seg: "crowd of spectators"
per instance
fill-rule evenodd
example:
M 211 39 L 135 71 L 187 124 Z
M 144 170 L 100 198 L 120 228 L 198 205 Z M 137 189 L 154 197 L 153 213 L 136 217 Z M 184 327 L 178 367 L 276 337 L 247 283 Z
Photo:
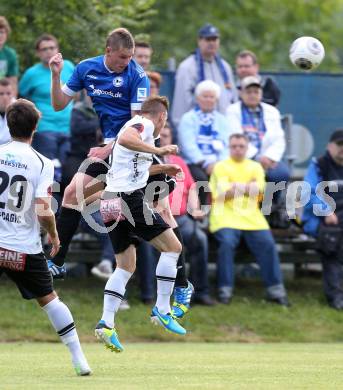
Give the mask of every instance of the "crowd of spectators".
M 209 239 L 211 233 L 217 244 L 217 299 L 225 305 L 232 300 L 234 283 L 234 255 L 242 237 L 259 265 L 268 301 L 285 306 L 289 305 L 283 281 L 277 248 L 267 220 L 259 208 L 267 182 L 289 181 L 290 173 L 284 158 L 286 144 L 278 105 L 281 93 L 275 81 L 270 77 L 260 76 L 257 55 L 246 49 L 236 55 L 234 73 L 230 64 L 220 56 L 220 32 L 214 25 L 206 24 L 199 29 L 196 50 L 181 62 L 175 74 L 175 86 L 171 111 L 171 122 L 161 131 L 160 140 L 162 146 L 177 142 L 180 148 L 180 155 L 166 157 L 165 163 L 176 164 L 182 168 L 183 175 L 176 178 L 176 187 L 169 197 L 169 207 L 181 231 L 189 263 L 189 278 L 195 287 L 194 302 L 212 306 L 217 302 L 212 298 L 208 275 Z M 10 140 L 5 113 L 6 108 L 18 95 L 33 101 L 42 114 L 32 147 L 55 162 L 55 180 L 60 182 L 62 193 L 91 148 L 102 143 L 98 120 L 88 97 L 82 93 L 77 96 L 73 104 L 56 113 L 51 104 L 49 59 L 59 51 L 58 40 L 52 35 L 45 33 L 38 38 L 34 48 L 39 61 L 23 72 L 20 78 L 16 51 L 6 44 L 11 31 L 6 17 L 0 16 L 0 145 Z M 312 186 L 311 203 L 304 211 L 305 232 L 316 237 L 320 228 L 341 226 L 343 212 L 339 211 L 322 219 L 315 219 L 311 213 L 315 186 L 322 180 L 343 180 L 343 130 L 332 136 L 325 156 L 311 164 L 307 177 Z M 334 254 L 322 253 L 324 277 L 324 290 L 330 305 L 337 309 L 343 309 L 341 249 L 337 243 Z M 149 243 L 142 242 L 138 250 L 138 267 L 142 302 L 150 304 L 153 299 L 156 254 Z M 115 266 L 114 254 L 108 236 L 96 232 L 81 220 L 80 229 L 94 235 L 101 243 L 102 252 L 100 263 L 92 265 L 91 273 L 104 279 L 109 278 Z M 161 74 L 151 69 L 152 48 L 147 42 L 136 42 L 134 58 L 149 76 L 151 95 L 158 94 L 163 81 Z M 72 62 L 65 60 L 61 78 L 66 83 L 75 68 Z M 274 200 L 279 207 L 284 207 L 283 196 L 279 193 Z M 100 212 L 95 212 L 92 217 L 101 225 Z M 337 195 L 335 200 L 342 206 L 341 195 Z M 203 205 L 212 205 L 208 214 Z M 334 235 L 326 230 L 324 234 Z

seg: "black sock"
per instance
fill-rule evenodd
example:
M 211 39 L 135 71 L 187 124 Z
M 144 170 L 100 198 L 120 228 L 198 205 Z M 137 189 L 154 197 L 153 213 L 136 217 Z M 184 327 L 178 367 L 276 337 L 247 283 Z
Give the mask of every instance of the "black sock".
M 172 229 L 180 242 L 182 246 L 182 251 L 178 259 L 177 266 L 177 273 L 175 283 L 175 287 L 187 287 L 188 285 L 188 280 L 186 274 L 185 256 L 184 249 L 184 245 L 181 233 L 178 226 L 177 228 Z
M 78 227 L 81 217 L 81 212 L 74 209 L 68 208 L 61 206 L 60 213 L 56 223 L 57 227 L 57 231 L 60 239 L 61 247 L 59 251 L 56 256 L 52 259 L 55 264 L 59 266 L 64 265 L 66 255 L 71 241 Z

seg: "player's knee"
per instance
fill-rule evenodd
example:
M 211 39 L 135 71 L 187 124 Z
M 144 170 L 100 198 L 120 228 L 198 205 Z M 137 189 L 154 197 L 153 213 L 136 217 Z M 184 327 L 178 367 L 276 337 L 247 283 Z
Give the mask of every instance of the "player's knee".
M 124 257 L 119 255 L 116 259 L 117 261 L 117 267 L 131 273 L 134 273 L 136 268 L 136 260 L 134 255 L 132 256 L 128 256 L 128 255 Z M 131 248 L 127 249 L 130 250 Z
M 51 293 L 45 296 L 37 298 L 37 301 L 41 307 L 44 307 L 46 305 L 54 299 L 58 297 L 56 292 L 54 291 L 51 292 Z
M 124 270 L 133 274 L 135 272 L 136 268 L 136 264 L 134 263 L 127 263 L 125 264 L 121 264 L 119 268 Z
M 182 245 L 179 240 L 175 237 L 176 238 L 168 243 L 168 247 L 166 251 L 168 252 L 172 252 L 180 254 L 182 251 Z

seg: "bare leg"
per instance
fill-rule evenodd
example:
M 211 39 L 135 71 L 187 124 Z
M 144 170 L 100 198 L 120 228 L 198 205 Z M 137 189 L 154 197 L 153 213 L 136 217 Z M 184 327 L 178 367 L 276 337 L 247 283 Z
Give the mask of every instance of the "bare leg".
M 60 266 L 64 264 L 71 240 L 77 229 L 81 218 L 81 211 L 86 199 L 104 188 L 104 183 L 90 176 L 80 172 L 77 172 L 70 183 L 66 188 L 60 212 L 56 223 L 59 236 L 61 243 L 61 248 L 57 255 L 54 257 L 53 262 Z

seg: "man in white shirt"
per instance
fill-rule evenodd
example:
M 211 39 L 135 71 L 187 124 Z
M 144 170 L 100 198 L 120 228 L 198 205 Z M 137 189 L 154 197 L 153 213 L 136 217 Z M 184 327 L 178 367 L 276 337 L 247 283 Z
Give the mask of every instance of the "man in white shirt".
M 61 302 L 53 288 L 52 280 L 42 248 L 40 236 L 40 225 L 46 230 L 52 245 L 51 256 L 55 255 L 59 251 L 60 243 L 56 228 L 54 213 L 51 209 L 51 187 L 53 180 L 54 167 L 52 161 L 35 151 L 31 146 L 32 138 L 40 117 L 40 113 L 32 102 L 24 99 L 20 99 L 8 106 L 6 113 L 7 121 L 12 141 L 0 146 L 0 176 L 1 180 L 0 193 L 0 277 L 3 272 L 16 284 L 24 299 L 35 299 L 47 314 L 50 321 L 63 342 L 69 349 L 77 375 L 89 375 L 91 371 L 81 348 L 73 318 L 67 306 Z
M 14 88 L 12 84 L 9 80 L 5 78 L 0 80 L 0 145 L 9 142 L 11 139 L 10 133 L 8 128 L 6 119 L 5 112 L 8 106 L 15 100 L 14 93 Z
M 111 165 L 106 180 L 107 186 L 102 198 L 100 210 L 105 224 L 108 230 L 116 257 L 117 267 L 105 286 L 103 314 L 95 330 L 95 335 L 110 349 L 117 352 L 122 352 L 123 348 L 118 338 L 114 325 L 114 318 L 125 293 L 126 285 L 136 268 L 136 246 L 138 242 L 138 237 L 150 242 L 161 254 L 156 270 L 157 286 L 157 298 L 156 305 L 152 310 L 152 321 L 177 334 L 183 335 L 187 332 L 175 319 L 171 314 L 170 299 L 174 286 L 177 271 L 176 264 L 182 249 L 181 245 L 173 231 L 164 221 L 158 213 L 149 207 L 149 185 L 145 191 L 149 175 L 149 169 L 153 161 L 152 154 L 161 156 L 177 153 L 177 145 L 170 145 L 162 147 L 154 147 L 154 139 L 157 138 L 167 119 L 168 101 L 165 97 L 155 96 L 149 98 L 142 103 L 141 115 L 137 115 L 125 124 L 119 133 L 111 154 Z
M 289 171 L 287 166 L 282 160 L 286 145 L 284 132 L 281 126 L 281 119 L 279 110 L 271 105 L 262 102 L 262 86 L 260 78 L 253 76 L 248 76 L 241 81 L 241 101 L 235 103 L 229 106 L 227 110 L 227 116 L 230 134 L 240 133 L 244 133 L 249 140 L 247 158 L 253 159 L 260 162 L 266 173 L 267 181 L 272 182 L 289 181 Z

